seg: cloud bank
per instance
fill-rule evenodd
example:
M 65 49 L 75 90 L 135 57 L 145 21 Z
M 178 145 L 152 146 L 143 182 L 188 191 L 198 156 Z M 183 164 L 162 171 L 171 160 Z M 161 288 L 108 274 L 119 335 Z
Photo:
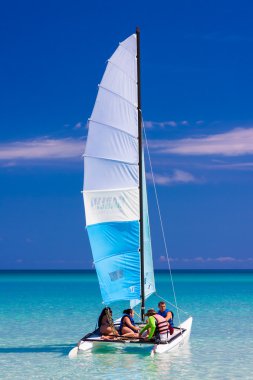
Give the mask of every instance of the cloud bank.
M 83 155 L 85 145 L 83 140 L 70 138 L 59 139 L 45 138 L 39 138 L 31 140 L 24 141 L 20 141 L 0 144 L 0 160 L 38 160 L 61 159 L 79 158 Z
M 253 154 L 253 128 L 236 128 L 232 130 L 224 133 L 211 135 L 203 137 L 182 139 L 170 141 L 168 140 L 153 140 L 149 142 L 149 146 L 158 153 L 166 154 L 189 155 L 212 155 L 235 156 Z
M 174 170 L 173 174 L 171 175 L 166 175 L 154 174 L 155 183 L 159 185 L 169 185 L 181 183 L 182 184 L 198 182 L 200 181 L 196 178 L 190 173 L 185 171 L 179 170 Z M 151 173 L 147 173 L 146 177 L 149 182 L 153 181 Z
M 168 259 L 172 262 L 191 263 L 241 263 L 253 263 L 253 259 L 252 257 L 244 258 L 239 258 L 228 256 L 222 256 L 214 258 L 208 257 L 206 258 L 198 256 L 199 257 L 187 258 L 175 258 L 171 257 Z M 160 256 L 159 259 L 160 262 L 167 262 L 167 257 L 165 256 Z

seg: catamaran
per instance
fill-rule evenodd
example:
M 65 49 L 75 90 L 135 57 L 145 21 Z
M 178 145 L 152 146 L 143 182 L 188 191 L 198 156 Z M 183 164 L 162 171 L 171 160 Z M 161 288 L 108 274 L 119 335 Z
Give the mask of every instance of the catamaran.
M 135 33 L 122 42 L 108 61 L 106 69 L 99 87 L 98 93 L 92 114 L 88 122 L 89 127 L 84 159 L 84 185 L 83 192 L 86 220 L 86 225 L 104 305 L 109 305 L 116 301 L 129 301 L 131 308 L 140 306 L 141 315 L 139 324 L 143 324 L 145 311 L 145 300 L 152 294 L 156 292 L 155 285 L 150 233 L 143 144 L 143 124 L 141 106 L 140 66 L 140 32 L 138 28 Z M 135 338 L 126 337 L 104 340 L 98 329 L 88 334 L 80 340 L 79 344 L 70 351 L 69 356 L 74 357 L 79 353 L 89 350 L 98 345 L 119 345 L 139 347 L 150 347 L 152 354 L 170 351 L 183 344 L 189 339 L 193 317 L 189 317 L 177 327 L 167 341 L 162 343 Z M 114 328 L 118 330 L 120 325 L 120 319 L 114 322 Z

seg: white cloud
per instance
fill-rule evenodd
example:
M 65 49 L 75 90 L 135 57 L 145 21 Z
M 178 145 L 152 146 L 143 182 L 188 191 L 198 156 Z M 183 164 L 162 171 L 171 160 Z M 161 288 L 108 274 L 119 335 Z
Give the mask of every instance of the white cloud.
M 82 127 L 82 123 L 80 122 L 79 122 L 75 124 L 74 129 L 80 129 Z
M 170 127 L 175 127 L 179 124 L 178 123 L 172 120 L 170 121 L 157 122 L 155 121 L 144 121 L 144 126 L 149 129 L 152 128 L 164 128 L 169 126 Z M 185 125 L 187 125 L 184 123 L 188 123 L 187 121 L 183 121 L 182 124 Z
M 194 122 L 191 122 L 187 120 L 179 120 L 177 121 L 173 120 L 169 120 L 167 121 L 160 121 L 162 122 L 154 121 L 144 121 L 144 125 L 146 129 L 152 129 L 150 128 L 159 129 L 165 129 L 166 127 L 170 127 L 174 128 L 175 127 L 186 126 L 190 126 L 191 124 L 200 125 L 204 124 L 204 121 L 202 120 L 198 120 Z
M 249 263 L 253 262 L 253 258 L 250 257 L 246 258 L 239 258 L 228 256 L 223 256 L 211 258 L 212 257 L 205 257 L 197 256 L 199 257 L 185 258 L 170 258 L 170 261 L 179 262 L 184 262 L 192 263 L 190 262 L 201 263 Z M 167 258 L 164 256 L 160 256 L 159 261 L 162 262 L 166 262 Z
M 162 256 L 159 257 L 159 261 L 162 262 L 167 262 L 167 256 L 162 255 Z M 180 259 L 176 258 L 169 257 L 169 261 L 171 262 L 175 262 L 180 261 L 178 260 Z
M 179 183 L 183 184 L 187 183 L 200 182 L 197 178 L 194 177 L 191 173 L 180 170 L 174 170 L 173 174 L 171 175 L 166 175 L 154 174 L 155 183 L 161 185 L 167 185 Z M 147 180 L 152 183 L 152 177 L 151 173 L 147 173 Z
M 237 128 L 227 132 L 196 138 L 189 138 L 177 140 L 155 140 L 149 141 L 149 146 L 156 151 L 160 153 L 166 154 L 191 155 L 213 155 L 236 156 L 249 154 L 253 154 L 253 128 Z
M 54 139 L 45 137 L 32 140 L 4 143 L 0 144 L 0 160 L 38 160 L 55 159 L 59 159 L 80 158 L 84 151 L 84 141 L 79 139 L 66 138 L 62 139 Z M 11 163 L 6 166 L 14 166 Z
M 214 169 L 219 169 L 236 170 L 244 170 L 249 171 L 253 170 L 253 162 L 247 162 L 229 163 L 219 163 L 217 160 L 217 164 L 211 165 L 209 165 L 209 168 Z

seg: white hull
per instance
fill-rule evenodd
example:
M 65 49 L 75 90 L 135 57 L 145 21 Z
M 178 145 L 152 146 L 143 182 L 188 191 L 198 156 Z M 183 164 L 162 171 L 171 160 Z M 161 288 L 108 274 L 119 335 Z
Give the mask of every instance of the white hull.
M 151 351 L 151 355 L 164 353 L 166 352 L 173 351 L 183 346 L 189 339 L 191 331 L 192 321 L 192 316 L 182 323 L 179 327 L 174 333 L 168 343 L 164 344 L 155 344 L 147 342 L 143 343 L 136 341 L 131 340 L 117 341 L 104 341 L 99 338 L 101 337 L 94 337 L 91 342 L 88 337 L 86 341 L 81 341 L 77 350 L 77 347 L 70 351 L 69 357 L 74 357 L 78 353 L 82 353 L 93 348 L 100 347 L 112 347 L 119 348 L 136 347 L 148 349 Z M 75 352 L 75 355 L 72 353 Z
M 164 353 L 169 351 L 173 351 L 181 347 L 189 340 L 191 331 L 192 321 L 192 317 L 190 317 L 182 323 L 181 322 L 180 328 L 183 329 L 181 334 L 178 337 L 171 341 L 166 344 L 159 344 L 154 346 L 152 351 L 157 354 Z

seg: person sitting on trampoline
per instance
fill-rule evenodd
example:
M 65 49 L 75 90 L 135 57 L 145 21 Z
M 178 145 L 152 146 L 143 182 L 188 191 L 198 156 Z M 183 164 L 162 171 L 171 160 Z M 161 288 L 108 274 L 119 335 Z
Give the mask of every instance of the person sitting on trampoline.
M 127 309 L 123 311 L 123 315 L 121 319 L 119 330 L 120 335 L 127 337 L 131 337 L 138 338 L 139 336 L 138 331 L 139 333 L 139 328 L 136 326 L 133 317 L 134 319 L 134 310 L 132 309 Z
M 119 335 L 113 324 L 112 316 L 112 312 L 111 308 L 107 307 L 105 307 L 102 311 L 98 319 L 98 326 L 99 330 L 102 335 L 101 339 L 102 338 L 105 336 L 111 336 L 112 338 Z

